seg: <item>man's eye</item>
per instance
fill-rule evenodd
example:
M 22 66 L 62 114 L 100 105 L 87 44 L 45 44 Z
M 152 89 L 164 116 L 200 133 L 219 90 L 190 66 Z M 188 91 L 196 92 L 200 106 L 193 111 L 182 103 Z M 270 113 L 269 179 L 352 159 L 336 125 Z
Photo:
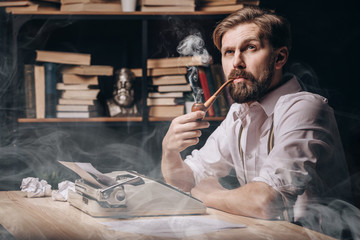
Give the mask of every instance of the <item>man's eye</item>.
M 255 47 L 254 45 L 250 45 L 249 44 L 248 49 L 252 50 L 256 48 Z
M 224 55 L 228 55 L 233 53 L 235 51 L 230 50 L 226 50 L 225 52 L 224 50 Z

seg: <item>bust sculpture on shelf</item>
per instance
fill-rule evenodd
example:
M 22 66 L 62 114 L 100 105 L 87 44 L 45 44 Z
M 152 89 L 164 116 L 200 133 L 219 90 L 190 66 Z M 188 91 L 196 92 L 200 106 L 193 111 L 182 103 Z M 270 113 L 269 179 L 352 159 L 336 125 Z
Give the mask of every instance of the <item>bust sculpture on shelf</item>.
M 134 102 L 134 91 L 133 86 L 134 88 L 135 75 L 127 68 L 122 68 L 116 72 L 116 82 L 114 88 L 113 95 L 112 99 L 107 100 L 108 110 L 111 117 L 130 116 L 134 116 L 138 114 L 138 110 L 136 105 Z

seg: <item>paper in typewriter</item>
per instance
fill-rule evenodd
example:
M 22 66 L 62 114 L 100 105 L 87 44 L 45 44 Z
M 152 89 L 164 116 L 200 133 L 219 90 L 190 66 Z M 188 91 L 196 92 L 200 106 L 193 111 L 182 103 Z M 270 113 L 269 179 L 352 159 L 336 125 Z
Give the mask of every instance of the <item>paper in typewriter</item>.
M 59 161 L 59 162 L 79 175 L 83 180 L 92 184 L 99 187 L 111 186 L 117 183 L 116 181 L 95 169 L 91 163 L 75 162 L 71 162 Z

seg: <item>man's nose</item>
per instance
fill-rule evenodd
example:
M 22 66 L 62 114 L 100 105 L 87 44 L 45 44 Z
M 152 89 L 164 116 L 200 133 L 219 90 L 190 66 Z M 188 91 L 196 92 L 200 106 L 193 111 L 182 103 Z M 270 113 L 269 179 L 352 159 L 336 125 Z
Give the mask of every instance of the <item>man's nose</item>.
M 246 67 L 246 64 L 245 63 L 243 54 L 239 51 L 236 51 L 234 55 L 233 63 L 233 67 L 235 68 L 239 68 L 242 69 Z

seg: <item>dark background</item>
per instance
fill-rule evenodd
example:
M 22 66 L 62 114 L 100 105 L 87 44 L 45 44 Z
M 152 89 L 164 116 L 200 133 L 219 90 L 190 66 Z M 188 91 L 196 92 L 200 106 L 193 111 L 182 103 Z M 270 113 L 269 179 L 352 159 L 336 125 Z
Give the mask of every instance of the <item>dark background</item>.
M 293 50 L 290 55 L 290 61 L 303 62 L 313 69 L 317 76 L 321 91 L 329 100 L 329 104 L 334 108 L 347 159 L 352 181 L 354 199 L 358 208 L 360 205 L 360 106 L 359 95 L 360 79 L 359 75 L 360 37 L 360 17 L 354 1 L 284 1 L 280 0 L 276 1 L 271 1 L 262 1 L 262 6 L 272 9 L 284 16 L 290 21 L 292 27 L 293 43 Z
M 121 169 L 132 169 L 161 179 L 159 168 L 161 153 L 161 141 L 168 127 L 168 122 L 153 124 L 145 129 L 141 125 L 130 123 L 120 126 L 105 124 L 96 126 L 89 124 L 57 125 L 17 125 L 15 116 L 22 115 L 21 101 L 18 95 L 21 91 L 14 75 L 13 60 L 8 16 L 1 11 L 0 18 L 0 135 L 0 190 L 18 189 L 23 177 L 34 176 L 46 179 L 54 185 L 61 180 L 76 177 L 56 164 L 55 160 L 90 161 L 103 172 Z M 292 26 L 293 42 L 293 50 L 290 56 L 290 62 L 301 62 L 315 73 L 322 93 L 329 99 L 329 104 L 334 108 L 351 175 L 355 204 L 360 207 L 360 106 L 358 98 L 359 94 L 360 79 L 358 74 L 360 50 L 360 17 L 353 1 L 333 2 L 329 1 L 267 0 L 261 2 L 261 6 L 272 9 L 289 19 Z M 139 22 L 106 21 L 95 22 L 91 21 L 65 22 L 55 30 L 51 28 L 51 22 L 34 21 L 23 28 L 23 33 L 19 37 L 20 61 L 31 64 L 34 60 L 33 49 L 62 50 L 74 50 L 84 52 L 92 51 L 94 58 L 93 64 L 110 64 L 116 67 L 140 67 L 140 49 L 141 41 L 139 37 L 141 29 Z M 219 56 L 211 41 L 211 33 L 218 19 L 201 21 L 197 23 L 182 19 L 170 18 L 163 21 L 155 21 L 149 25 L 149 57 L 168 56 L 176 55 L 176 44 L 195 29 L 199 30 L 205 39 L 207 48 L 218 62 Z M 204 133 L 200 146 L 218 123 L 213 123 L 213 127 Z M 104 80 L 107 91 L 111 93 L 112 79 Z

